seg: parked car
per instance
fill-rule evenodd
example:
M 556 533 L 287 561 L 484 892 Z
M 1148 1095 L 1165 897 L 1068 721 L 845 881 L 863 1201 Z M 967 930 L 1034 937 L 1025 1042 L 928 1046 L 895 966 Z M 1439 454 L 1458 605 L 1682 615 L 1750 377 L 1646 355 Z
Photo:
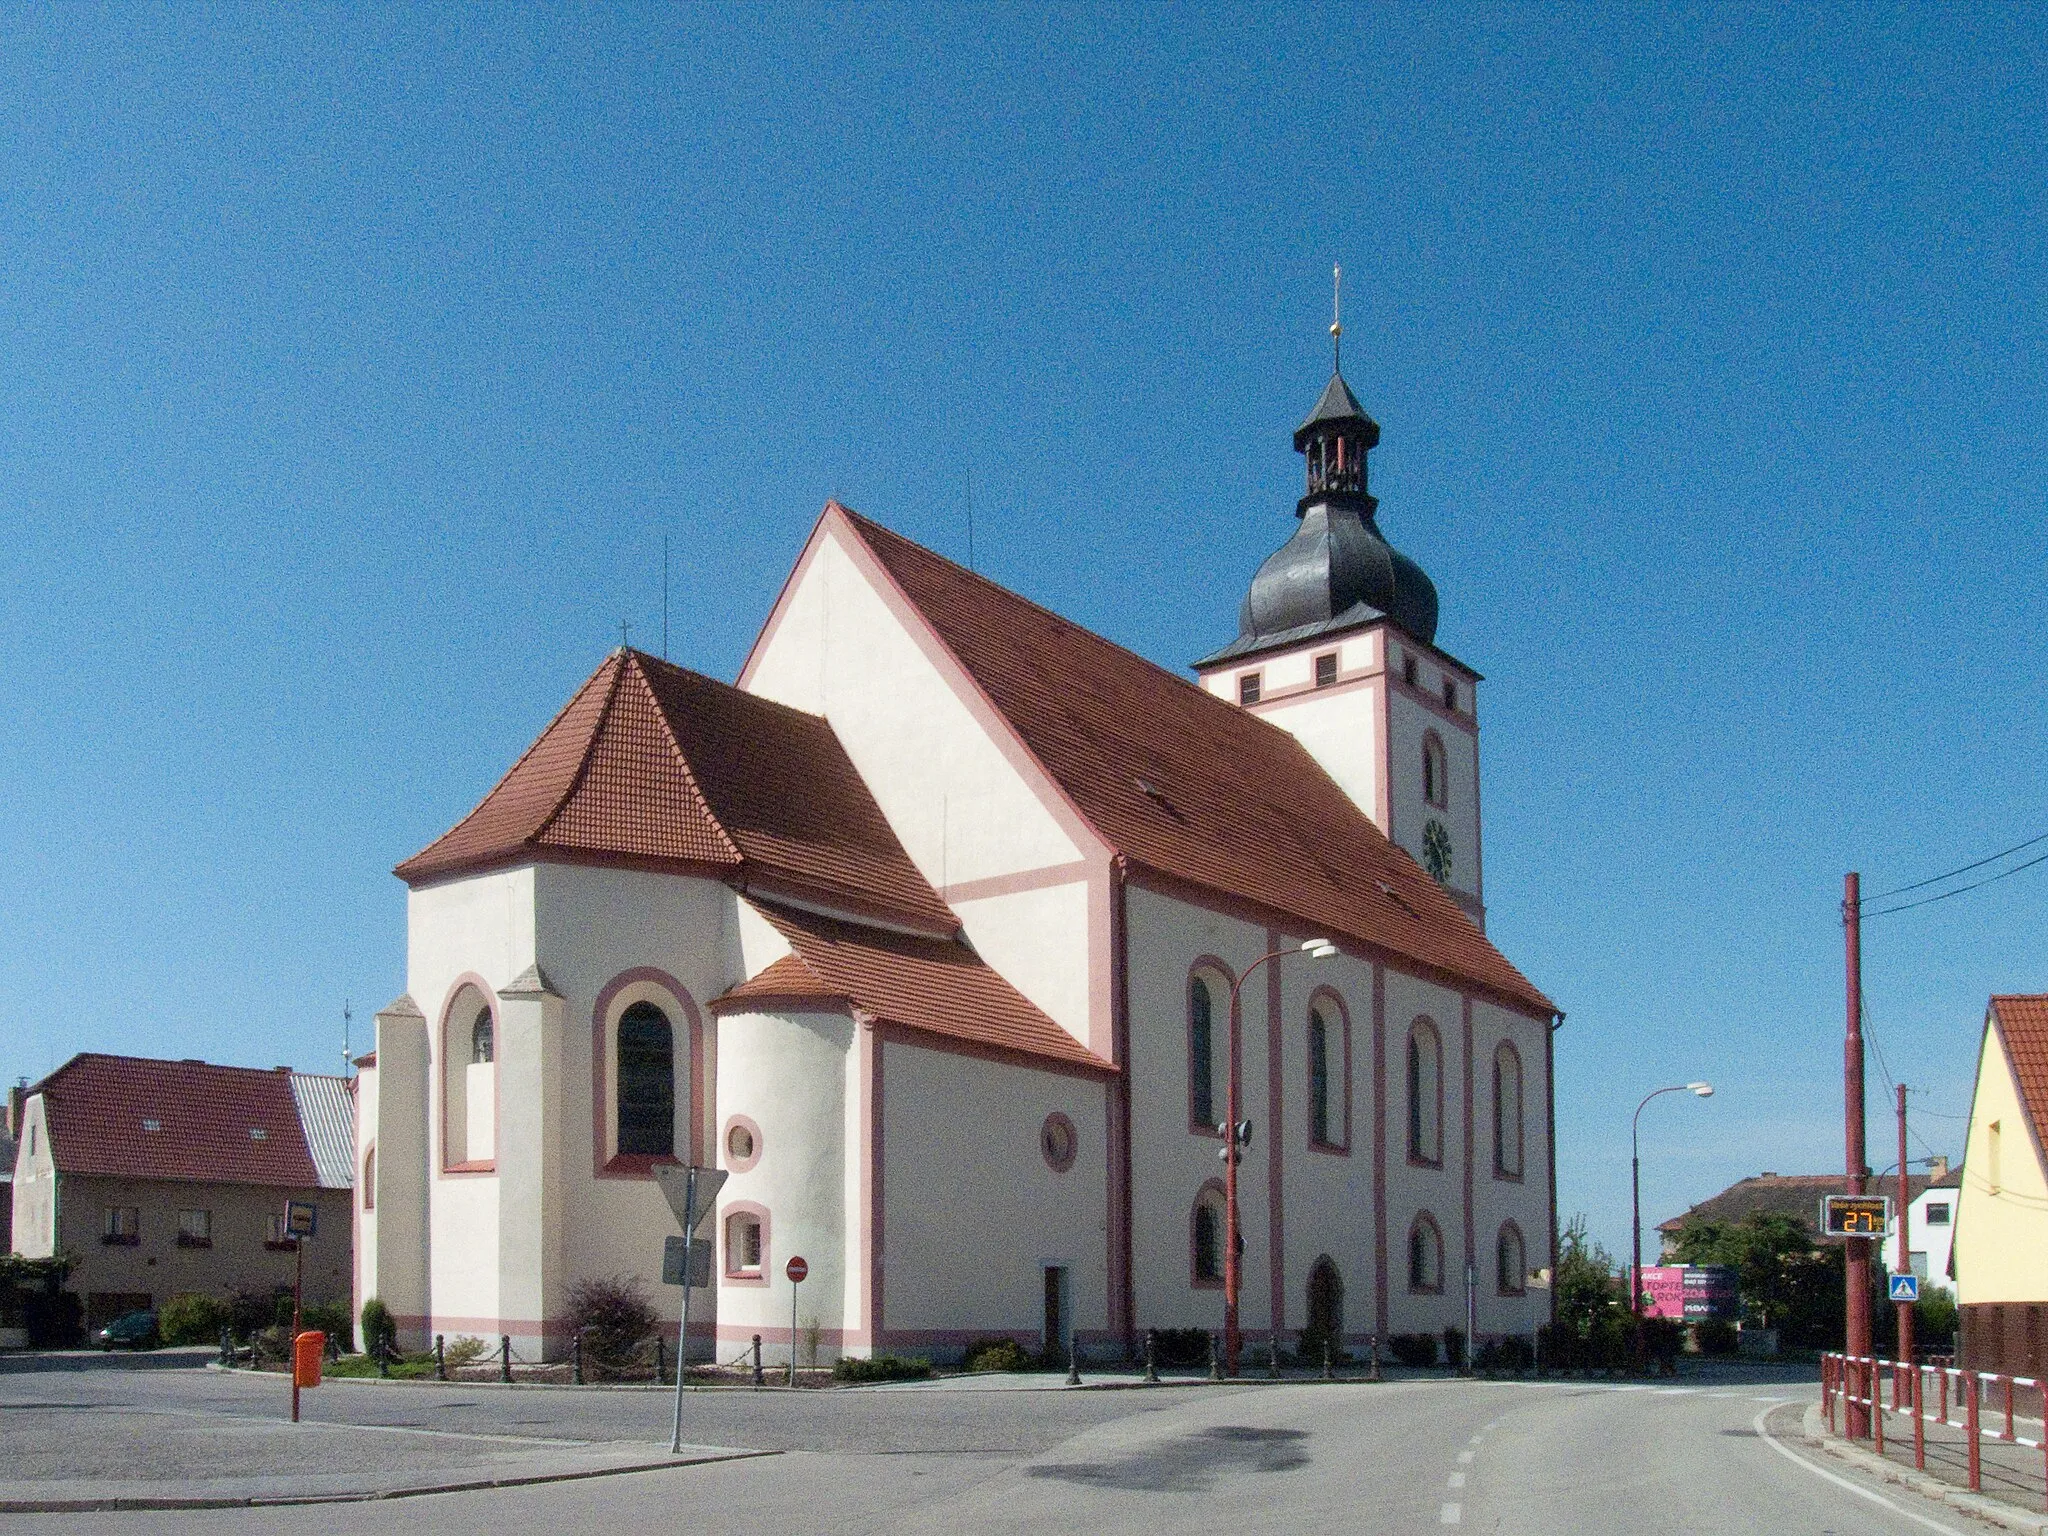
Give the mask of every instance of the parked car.
M 101 1351 L 110 1351 L 117 1347 L 141 1350 L 156 1347 L 160 1341 L 158 1319 L 153 1310 L 138 1310 L 119 1317 L 97 1332 L 96 1340 Z

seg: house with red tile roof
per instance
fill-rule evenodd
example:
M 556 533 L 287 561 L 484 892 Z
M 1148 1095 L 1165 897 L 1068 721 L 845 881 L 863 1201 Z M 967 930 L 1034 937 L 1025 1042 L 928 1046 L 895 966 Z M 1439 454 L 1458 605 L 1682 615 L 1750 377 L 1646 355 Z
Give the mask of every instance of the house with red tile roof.
M 1126 1356 L 1148 1328 L 1223 1328 L 1230 1226 L 1224 1121 L 1238 1121 L 1236 1328 L 1250 1342 L 1345 1346 L 1477 1320 L 1482 1335 L 1527 1334 L 1544 1318 L 1555 1235 L 1551 1038 L 1562 1014 L 1486 937 L 1479 835 L 1477 674 L 1436 646 L 1436 589 L 1380 532 L 1365 463 L 1379 430 L 1336 376 L 1294 439 L 1309 468 L 1293 532 L 1253 579 L 1234 639 L 1185 677 L 1156 665 L 831 501 L 814 526 L 734 686 L 624 647 L 605 660 L 477 807 L 396 871 L 408 887 L 408 989 L 382 1014 L 357 1101 L 359 1300 L 378 1295 L 410 1334 L 510 1334 L 516 1351 L 560 1354 L 568 1340 L 567 1291 L 584 1274 L 659 1276 L 663 1237 L 677 1230 L 654 1177 L 663 1164 L 715 1165 L 730 1174 L 706 1228 L 718 1263 L 690 1306 L 692 1354 L 794 1347 L 787 1259 L 807 1260 L 794 1329 L 836 1354 L 950 1353 L 991 1334 L 1097 1356 Z M 655 1287 L 674 1320 L 681 1293 Z
M 1959 1309 L 1958 1363 L 1969 1368 L 2038 1377 L 2048 1375 L 2048 1157 L 2044 1157 L 2044 1129 L 2048 1129 L 2048 995 L 1994 995 L 1989 1001 L 1981 1043 L 1953 1234 L 1953 1261 Z
M 236 1290 L 264 1291 L 294 1283 L 297 1256 L 283 1226 L 287 1201 L 313 1202 L 318 1212 L 317 1234 L 305 1243 L 304 1294 L 308 1301 L 346 1300 L 353 1287 L 351 1082 L 339 1077 L 84 1052 L 24 1092 L 13 1181 L 13 1251 L 31 1257 L 70 1256 L 68 1287 L 82 1296 L 88 1327 L 188 1292 L 222 1297 Z

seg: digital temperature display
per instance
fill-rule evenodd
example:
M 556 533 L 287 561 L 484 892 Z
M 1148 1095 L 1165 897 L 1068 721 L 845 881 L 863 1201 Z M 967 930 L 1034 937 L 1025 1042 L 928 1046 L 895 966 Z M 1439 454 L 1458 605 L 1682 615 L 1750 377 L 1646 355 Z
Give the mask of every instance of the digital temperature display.
M 1881 1237 L 1887 1234 L 1890 1224 L 1889 1198 L 1884 1196 L 1829 1195 L 1822 1199 L 1822 1230 L 1826 1235 L 1848 1237 Z

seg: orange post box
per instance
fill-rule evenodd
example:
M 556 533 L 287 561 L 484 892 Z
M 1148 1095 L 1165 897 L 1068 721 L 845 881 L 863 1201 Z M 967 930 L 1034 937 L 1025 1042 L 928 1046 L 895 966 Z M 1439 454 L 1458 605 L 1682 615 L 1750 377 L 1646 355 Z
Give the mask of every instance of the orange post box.
M 294 1342 L 294 1385 L 298 1388 L 311 1388 L 322 1384 L 322 1367 L 326 1342 L 325 1334 L 318 1331 L 306 1331 L 298 1334 Z

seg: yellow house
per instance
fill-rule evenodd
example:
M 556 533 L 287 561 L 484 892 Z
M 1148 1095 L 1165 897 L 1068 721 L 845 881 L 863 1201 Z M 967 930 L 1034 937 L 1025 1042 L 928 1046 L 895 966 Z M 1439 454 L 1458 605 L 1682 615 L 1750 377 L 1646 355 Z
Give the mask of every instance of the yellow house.
M 2008 995 L 1991 997 L 1981 1048 L 1965 1154 L 1953 1258 L 1960 1311 L 1959 1362 L 1968 1368 L 2039 1377 L 2048 1371 L 2048 1160 L 2043 1157 L 2042 1125 L 2048 1120 L 2048 995 Z

